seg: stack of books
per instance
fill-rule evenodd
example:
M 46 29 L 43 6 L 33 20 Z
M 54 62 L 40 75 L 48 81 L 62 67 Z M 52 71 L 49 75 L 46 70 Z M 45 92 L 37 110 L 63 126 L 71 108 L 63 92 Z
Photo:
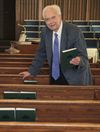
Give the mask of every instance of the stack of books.
M 35 121 L 36 117 L 36 109 L 34 108 L 10 108 L 6 107 L 8 108 L 0 108 L 0 121 L 21 121 L 25 122 L 23 121 L 27 122 L 30 121 L 28 122 Z

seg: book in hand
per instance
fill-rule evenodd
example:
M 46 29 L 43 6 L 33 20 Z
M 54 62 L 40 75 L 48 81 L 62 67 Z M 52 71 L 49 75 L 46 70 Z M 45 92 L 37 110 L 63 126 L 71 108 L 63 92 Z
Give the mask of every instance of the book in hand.
M 36 92 L 20 91 L 22 92 L 12 91 L 4 91 L 4 99 L 36 99 Z
M 28 122 L 32 122 L 36 120 L 36 109 L 34 108 L 16 108 L 16 121 L 20 121 L 25 122 L 23 121 Z
M 79 53 L 77 49 L 78 48 L 73 48 L 66 50 L 62 51 L 61 58 L 61 66 L 64 71 L 67 69 L 65 68 L 70 68 L 74 66 L 73 64 L 70 64 L 71 59 L 76 58 L 74 57 L 78 56 L 78 52 Z
M 0 108 L 0 121 L 15 121 L 15 108 L 8 108 L 4 107 L 6 108 Z

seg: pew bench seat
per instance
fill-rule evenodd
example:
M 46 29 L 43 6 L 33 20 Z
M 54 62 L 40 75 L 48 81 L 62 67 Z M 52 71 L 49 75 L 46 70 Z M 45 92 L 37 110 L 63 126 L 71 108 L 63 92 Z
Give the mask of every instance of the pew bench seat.
M 26 122 L 5 122 L 7 123 L 3 122 L 0 122 L 0 131 L 3 132 L 9 132 L 7 131 L 12 132 L 34 132 L 32 131 L 37 132 L 100 132 L 100 124 L 98 123 L 59 123 L 43 122 L 36 122 L 32 123 L 28 122 L 30 123 Z

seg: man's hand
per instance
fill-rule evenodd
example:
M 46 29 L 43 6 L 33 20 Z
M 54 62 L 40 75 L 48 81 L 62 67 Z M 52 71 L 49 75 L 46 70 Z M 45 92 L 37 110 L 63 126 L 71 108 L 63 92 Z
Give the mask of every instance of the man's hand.
M 24 79 L 29 76 L 32 75 L 27 71 L 25 71 L 18 74 Z
M 77 65 L 79 65 L 80 61 L 81 60 L 79 56 L 78 56 L 74 58 L 70 61 L 70 64 Z

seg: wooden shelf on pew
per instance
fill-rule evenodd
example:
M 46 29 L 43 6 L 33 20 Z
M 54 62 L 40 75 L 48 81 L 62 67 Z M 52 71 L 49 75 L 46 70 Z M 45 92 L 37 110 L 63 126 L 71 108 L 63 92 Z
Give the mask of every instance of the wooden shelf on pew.
M 0 57 L 20 57 L 18 58 L 27 57 L 34 57 L 35 54 L 34 53 L 26 54 L 28 53 L 23 54 L 19 53 L 20 54 L 10 54 L 3 52 L 4 53 L 0 53 Z
M 16 100 L 8 100 L 1 99 L 0 102 L 0 107 L 8 107 L 31 108 L 35 108 L 36 110 L 36 121 L 39 122 L 64 122 L 85 123 L 100 123 L 100 101 L 88 100 Z
M 19 76 L 21 75 L 15 74 L 0 74 L 0 84 L 6 84 L 4 83 L 9 84 L 24 84 L 24 80 Z M 37 75 L 37 76 L 33 78 L 33 77 L 28 78 L 31 80 L 31 79 L 35 80 L 33 79 L 37 80 L 39 85 L 44 84 L 44 85 L 49 84 L 49 76 L 47 75 Z
M 37 99 L 41 99 L 41 100 L 45 99 L 50 100 L 76 100 L 80 99 L 78 100 L 92 100 L 96 99 L 95 93 L 95 89 L 97 89 L 100 87 L 98 86 L 79 86 L 63 85 L 33 85 L 17 84 L 0 84 L 0 92 L 2 97 L 3 92 L 6 91 L 23 91 L 36 92 L 37 96 Z
M 21 53 L 26 54 L 32 54 L 36 53 L 36 52 L 38 48 L 38 44 L 24 45 L 20 45 L 16 44 L 14 47 L 18 49 L 19 51 L 20 49 L 20 54 L 23 54 Z
M 36 122 L 32 123 L 28 122 L 30 123 L 26 122 L 0 122 L 0 131 L 3 132 L 7 132 L 9 130 L 11 132 L 33 132 L 31 131 L 38 132 L 53 132 L 57 131 L 62 132 L 68 131 L 69 132 L 100 132 L 100 124 L 98 123 L 60 123 L 54 122 L 56 123 L 48 122 Z

